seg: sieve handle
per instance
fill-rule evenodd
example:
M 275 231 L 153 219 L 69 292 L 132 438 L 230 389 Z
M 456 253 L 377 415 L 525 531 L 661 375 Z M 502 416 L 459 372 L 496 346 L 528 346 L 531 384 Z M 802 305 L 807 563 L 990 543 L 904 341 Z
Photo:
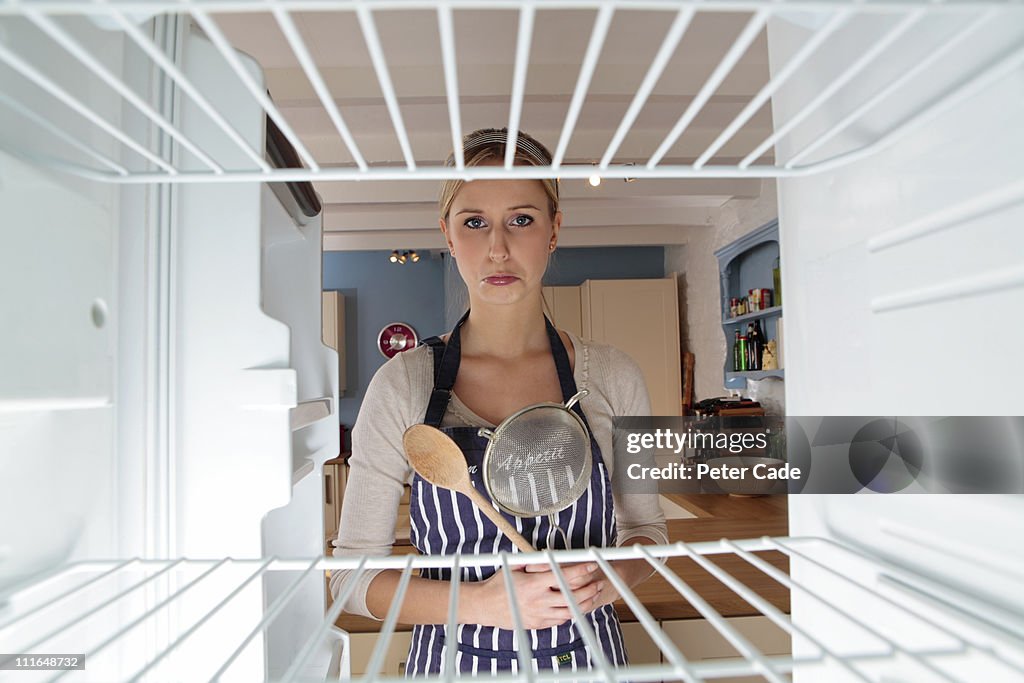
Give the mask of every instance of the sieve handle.
M 580 400 L 588 395 L 589 391 L 586 389 L 582 389 L 569 399 L 566 403 L 564 407 L 568 410 Z
M 529 553 L 536 552 L 535 548 L 522 536 L 512 524 L 495 509 L 491 503 L 482 496 L 476 488 L 470 486 L 464 492 L 472 501 L 498 528 L 504 534 L 523 552 Z

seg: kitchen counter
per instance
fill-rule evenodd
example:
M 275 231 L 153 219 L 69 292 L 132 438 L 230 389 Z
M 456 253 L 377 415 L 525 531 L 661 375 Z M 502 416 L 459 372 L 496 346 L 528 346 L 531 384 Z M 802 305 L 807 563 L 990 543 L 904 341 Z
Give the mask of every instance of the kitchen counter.
M 722 495 L 700 495 L 668 494 L 667 498 L 693 514 L 695 518 L 667 520 L 670 542 L 689 542 L 712 541 L 724 538 L 739 539 L 786 535 L 788 531 L 788 508 L 786 495 L 747 498 Z M 667 565 L 725 617 L 754 616 L 761 613 L 688 558 L 671 558 Z M 701 618 L 699 612 L 679 595 L 660 575 L 655 575 L 633 590 L 655 619 L 664 620 Z M 789 614 L 789 591 L 740 558 L 732 556 L 707 556 L 783 612 Z M 342 614 L 336 622 L 337 626 L 351 633 L 375 632 L 379 630 L 380 622 L 358 616 Z M 774 551 L 756 554 L 783 571 L 788 572 L 788 562 L 783 554 Z M 622 600 L 616 605 L 621 621 L 628 622 L 637 620 Z M 395 554 L 410 552 L 413 548 L 396 546 Z M 398 630 L 410 630 L 400 625 Z
M 667 520 L 670 542 L 688 542 L 715 541 L 723 538 L 740 539 L 788 535 L 788 502 L 786 496 L 738 497 L 725 495 L 667 494 L 669 500 L 694 514 L 696 518 Z M 725 617 L 754 616 L 762 614 L 687 557 L 669 558 L 668 566 Z M 633 590 L 654 618 L 665 620 L 701 618 L 700 613 L 659 575 L 655 575 Z M 741 558 L 730 555 L 706 556 L 784 613 L 789 613 L 789 591 Z M 755 554 L 788 574 L 788 560 L 781 552 L 763 552 Z M 616 606 L 620 619 L 625 622 L 638 620 L 621 600 Z

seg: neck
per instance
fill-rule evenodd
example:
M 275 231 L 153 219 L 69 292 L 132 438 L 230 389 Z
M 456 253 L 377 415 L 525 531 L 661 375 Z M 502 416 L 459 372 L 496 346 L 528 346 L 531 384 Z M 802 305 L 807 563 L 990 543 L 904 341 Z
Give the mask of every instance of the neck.
M 472 306 L 470 315 L 463 326 L 461 335 L 463 352 L 468 355 L 481 355 L 511 358 L 538 351 L 545 351 L 550 347 L 545 326 L 541 300 L 538 296 L 534 301 L 511 305 L 493 305 L 479 304 Z

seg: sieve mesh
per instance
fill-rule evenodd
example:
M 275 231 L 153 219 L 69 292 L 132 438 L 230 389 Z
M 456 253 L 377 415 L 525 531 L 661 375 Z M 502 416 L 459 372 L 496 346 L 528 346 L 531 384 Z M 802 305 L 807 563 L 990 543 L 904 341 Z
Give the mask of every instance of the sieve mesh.
M 485 457 L 485 481 L 492 499 L 511 514 L 524 517 L 550 515 L 568 507 L 580 497 L 588 485 L 591 472 L 590 440 L 586 428 L 574 413 L 557 404 L 541 404 L 527 409 L 504 422 L 491 438 Z

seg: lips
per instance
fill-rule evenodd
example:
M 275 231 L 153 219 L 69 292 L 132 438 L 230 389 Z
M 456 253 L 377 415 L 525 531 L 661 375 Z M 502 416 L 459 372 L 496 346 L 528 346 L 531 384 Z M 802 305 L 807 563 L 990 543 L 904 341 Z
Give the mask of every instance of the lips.
M 484 278 L 484 282 L 491 285 L 498 286 L 506 286 L 516 282 L 520 279 L 514 275 L 502 274 L 497 274 Z

